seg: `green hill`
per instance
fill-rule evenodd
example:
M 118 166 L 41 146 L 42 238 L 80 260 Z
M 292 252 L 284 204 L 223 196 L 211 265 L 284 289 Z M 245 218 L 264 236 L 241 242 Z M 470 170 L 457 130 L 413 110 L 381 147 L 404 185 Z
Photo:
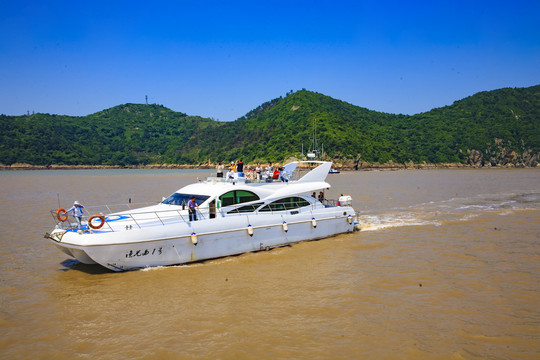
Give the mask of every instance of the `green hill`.
M 129 165 L 165 162 L 176 156 L 176 149 L 183 147 L 185 143 L 196 143 L 206 128 L 218 128 L 221 124 L 212 120 L 178 113 L 159 105 L 124 104 L 85 117 L 74 117 L 44 114 L 39 114 L 24 116 L 0 116 L 0 122 L 2 129 L 0 148 L 0 162 L 5 164 L 24 163 L 39 165 L 57 164 L 74 165 L 86 164 L 91 165 Z M 187 161 L 195 159 L 198 154 L 191 154 L 192 158 L 186 157 L 177 159 Z
M 34 165 L 132 165 L 157 163 L 199 164 L 205 162 L 230 161 L 242 157 L 244 162 L 282 161 L 292 156 L 301 157 L 301 145 L 308 147 L 312 131 L 312 119 L 316 117 L 318 137 L 324 146 L 326 158 L 338 161 L 393 163 L 469 163 L 474 165 L 511 163 L 535 167 L 540 150 L 540 85 L 527 88 L 508 88 L 478 93 L 448 106 L 410 116 L 376 112 L 313 92 L 303 90 L 266 102 L 234 122 L 221 122 L 176 112 L 159 105 L 125 104 L 82 117 L 42 114 L 15 116 L 0 115 L 0 163 L 8 165 L 15 163 L 26 163 Z
M 462 162 L 466 160 L 467 150 L 475 149 L 483 153 L 484 157 L 493 155 L 494 146 L 502 146 L 509 152 L 514 151 L 521 156 L 528 150 L 535 154 L 540 153 L 540 86 L 513 89 L 507 88 L 486 92 L 481 92 L 442 108 L 434 109 L 426 113 L 415 115 L 405 119 L 396 125 L 402 129 L 401 136 L 405 143 L 405 152 L 418 155 L 412 159 L 416 162 L 423 161 L 432 163 L 449 162 Z

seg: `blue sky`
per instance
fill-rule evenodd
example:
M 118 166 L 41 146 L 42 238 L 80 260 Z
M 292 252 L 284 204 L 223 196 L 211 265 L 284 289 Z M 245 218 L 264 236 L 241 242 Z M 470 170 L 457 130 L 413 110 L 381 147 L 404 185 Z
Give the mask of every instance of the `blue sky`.
M 392 113 L 414 114 L 447 105 L 477 92 L 505 87 L 525 87 L 540 84 L 540 1 L 303 1 L 77 1 L 0 1 L 0 113 L 14 115 L 36 112 L 72 115 L 86 115 L 123 103 L 144 103 L 147 94 L 149 103 L 158 103 L 177 111 L 224 121 L 235 120 L 264 102 L 303 88 L 374 110 Z

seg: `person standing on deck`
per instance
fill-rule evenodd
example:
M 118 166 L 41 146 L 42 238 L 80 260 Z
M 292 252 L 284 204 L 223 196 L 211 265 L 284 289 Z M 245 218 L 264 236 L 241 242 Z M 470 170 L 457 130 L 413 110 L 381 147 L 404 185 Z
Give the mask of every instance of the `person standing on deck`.
M 261 178 L 261 171 L 262 169 L 260 163 L 257 163 L 257 165 L 255 169 L 257 176 L 257 180 L 261 180 L 262 176 Z
M 282 166 L 280 169 L 280 180 L 283 182 L 288 182 L 289 180 L 288 175 L 286 171 Z
M 188 202 L 189 219 L 190 223 L 192 221 L 197 221 L 197 215 L 196 210 L 200 209 L 199 208 L 194 196 Z
M 219 178 L 223 178 L 223 174 L 224 166 L 221 162 L 222 161 L 219 161 L 217 167 L 216 166 L 217 172 L 217 177 Z
M 269 162 L 267 167 L 266 168 L 266 174 L 268 178 L 272 178 L 273 177 L 274 169 L 271 162 Z
M 239 159 L 236 165 L 236 170 L 239 178 L 244 176 L 243 171 L 244 165 L 242 161 L 242 159 Z
M 66 213 L 73 212 L 73 216 L 76 220 L 78 224 L 77 228 L 80 230 L 82 227 L 82 219 L 84 206 L 83 206 L 77 201 L 75 201 L 72 207 L 66 211 Z

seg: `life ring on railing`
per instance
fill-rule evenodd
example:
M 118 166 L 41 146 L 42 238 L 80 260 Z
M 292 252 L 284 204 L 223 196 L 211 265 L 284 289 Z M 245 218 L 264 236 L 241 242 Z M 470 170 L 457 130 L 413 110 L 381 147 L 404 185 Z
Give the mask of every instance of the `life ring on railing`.
M 66 221 L 68 219 L 68 215 L 66 210 L 62 208 L 58 208 L 60 209 L 57 209 L 56 214 L 57 219 L 62 222 Z
M 88 220 L 88 226 L 93 229 L 99 229 L 104 226 L 105 221 L 105 217 L 102 215 L 92 215 Z M 98 225 L 93 225 L 92 221 L 96 219 L 98 219 L 100 220 L 100 224 Z

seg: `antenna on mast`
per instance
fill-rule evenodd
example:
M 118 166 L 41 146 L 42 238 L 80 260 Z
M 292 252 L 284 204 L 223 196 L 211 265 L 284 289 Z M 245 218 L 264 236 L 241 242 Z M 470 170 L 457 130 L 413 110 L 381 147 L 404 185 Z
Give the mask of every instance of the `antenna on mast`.
M 311 146 L 308 150 L 307 154 L 305 155 L 308 159 L 309 160 L 322 160 L 322 159 L 324 155 L 324 147 L 322 144 L 322 151 L 319 151 L 318 144 L 319 139 L 317 138 L 316 127 L 316 119 L 314 116 L 313 121 L 313 132 L 312 137 L 310 137 L 311 142 Z M 304 147 L 302 143 L 302 157 L 304 157 Z
M 313 159 L 317 159 L 319 156 L 318 144 L 317 143 L 319 139 L 317 139 L 316 130 L 316 119 L 314 116 L 313 121 L 313 137 L 309 139 L 312 141 L 311 148 L 312 149 L 308 152 L 307 157 Z

